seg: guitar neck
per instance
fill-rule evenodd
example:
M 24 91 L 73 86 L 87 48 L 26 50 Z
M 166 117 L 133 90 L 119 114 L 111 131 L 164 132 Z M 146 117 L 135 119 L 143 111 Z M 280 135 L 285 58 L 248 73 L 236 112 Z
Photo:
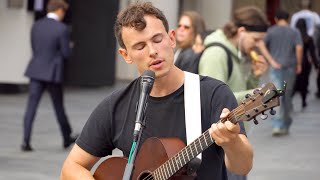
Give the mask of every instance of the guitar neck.
M 199 154 L 209 147 L 211 145 L 215 142 L 214 141 L 209 132 L 209 129 L 202 134 L 202 135 L 187 146 L 180 151 L 159 167 L 152 173 L 155 178 L 156 176 L 156 179 L 167 179 L 173 175 L 180 169 L 184 166 Z

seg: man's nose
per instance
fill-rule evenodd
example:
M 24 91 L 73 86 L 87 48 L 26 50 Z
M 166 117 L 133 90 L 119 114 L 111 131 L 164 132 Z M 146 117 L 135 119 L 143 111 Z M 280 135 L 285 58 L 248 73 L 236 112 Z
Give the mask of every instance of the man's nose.
M 155 56 L 159 53 L 157 53 L 157 50 L 154 45 L 154 44 L 151 43 L 149 46 L 149 53 L 150 57 L 157 57 Z

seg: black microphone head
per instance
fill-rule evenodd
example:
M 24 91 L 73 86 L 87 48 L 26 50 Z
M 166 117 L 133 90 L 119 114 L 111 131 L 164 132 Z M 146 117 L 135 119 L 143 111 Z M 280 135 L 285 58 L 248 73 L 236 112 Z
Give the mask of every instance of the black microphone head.
M 142 77 L 148 77 L 148 76 L 154 79 L 155 77 L 155 73 L 153 71 L 149 70 L 145 70 L 142 74 Z
M 144 87 L 147 88 L 146 91 L 148 93 L 150 93 L 151 89 L 152 89 L 155 78 L 155 73 L 153 71 L 149 70 L 145 70 L 142 74 L 141 79 L 141 88 L 143 89 Z

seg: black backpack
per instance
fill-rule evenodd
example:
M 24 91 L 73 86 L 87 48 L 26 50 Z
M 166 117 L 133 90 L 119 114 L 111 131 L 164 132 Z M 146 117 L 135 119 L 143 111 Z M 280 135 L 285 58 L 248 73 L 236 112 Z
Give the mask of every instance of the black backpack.
M 197 54 L 190 65 L 188 71 L 197 74 L 199 73 L 198 70 L 200 60 L 203 53 L 207 48 L 214 46 L 218 46 L 224 49 L 227 55 L 228 75 L 228 81 L 232 73 L 233 68 L 233 64 L 232 57 L 238 58 L 231 52 L 231 50 L 224 45 L 218 42 L 214 42 L 205 46 L 205 48 L 201 53 Z

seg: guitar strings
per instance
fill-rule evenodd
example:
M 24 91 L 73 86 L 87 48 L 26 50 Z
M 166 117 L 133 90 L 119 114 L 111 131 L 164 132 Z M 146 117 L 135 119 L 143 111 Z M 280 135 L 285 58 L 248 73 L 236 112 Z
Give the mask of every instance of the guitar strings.
M 153 173 L 159 169 L 163 168 L 167 169 L 168 168 L 163 166 L 168 166 L 165 164 L 168 164 L 171 159 L 171 161 L 179 159 L 179 156 L 183 156 L 184 160 L 186 158 L 184 157 L 189 157 L 190 152 L 189 154 L 187 147 L 189 147 L 190 150 L 191 148 L 191 152 L 195 150 L 197 151 L 197 147 L 201 146 L 202 143 L 206 143 L 204 138 L 201 138 L 201 136 L 194 141 L 194 145 L 193 147 L 188 145 L 189 146 L 186 146 L 176 154 L 173 156 L 166 162 L 160 166 L 155 170 L 143 179 L 144 180 L 150 180 L 154 179 L 153 177 Z M 230 113 L 227 117 L 228 120 L 237 120 L 235 114 L 239 114 L 238 113 L 243 111 L 243 106 L 245 106 L 243 103 L 236 108 L 230 112 Z M 216 123 L 222 122 L 222 119 L 221 119 Z M 203 133 L 203 137 L 204 135 L 208 130 Z M 213 141 L 214 144 L 215 140 L 211 138 Z M 196 144 L 198 140 L 199 144 L 199 145 Z M 192 152 L 191 155 L 193 156 Z M 169 166 L 171 166 L 170 163 Z M 225 122 L 224 120 L 223 122 Z

